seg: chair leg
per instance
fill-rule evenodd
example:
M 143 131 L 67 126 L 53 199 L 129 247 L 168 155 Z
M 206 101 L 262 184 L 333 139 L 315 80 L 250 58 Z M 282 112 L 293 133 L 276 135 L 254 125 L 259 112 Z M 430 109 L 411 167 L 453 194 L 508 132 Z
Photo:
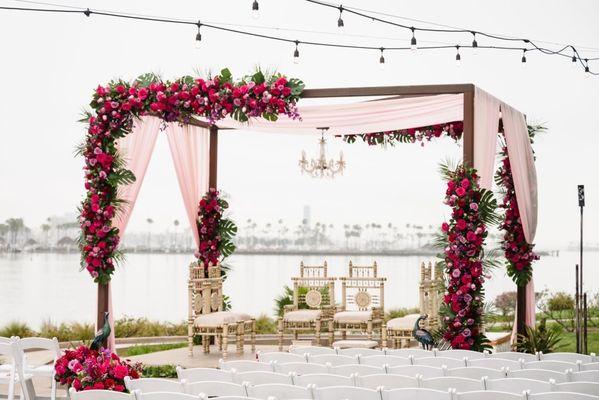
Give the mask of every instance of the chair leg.
M 279 318 L 278 323 L 278 345 L 279 349 L 277 350 L 282 351 L 283 349 L 283 341 L 284 327 L 284 323 L 283 318 Z
M 57 383 L 53 376 L 51 379 L 51 400 L 56 400 Z
M 202 335 L 201 337 L 202 349 L 203 353 L 209 353 L 209 336 L 206 335 Z
M 321 320 L 319 319 L 318 318 L 315 322 L 315 332 L 316 346 L 320 346 L 321 342 Z
M 368 340 L 372 340 L 373 338 L 373 324 L 372 320 L 369 320 L 367 323 L 367 334 Z
M 386 348 L 387 346 L 387 330 L 386 323 L 383 323 L 381 329 L 381 348 Z
M 254 318 L 252 318 L 251 323 L 251 351 L 254 352 L 255 352 L 256 348 L 256 322 Z
M 245 323 L 243 322 L 239 322 L 237 328 L 236 343 L 237 353 L 239 354 L 243 354 L 244 350 L 244 333 Z
M 228 324 L 224 324 L 223 326 L 222 333 L 221 342 L 223 359 L 227 360 L 228 351 L 227 353 L 228 347 L 228 342 L 229 328 Z
M 333 347 L 334 337 L 334 333 L 335 335 L 334 328 L 334 323 L 331 319 L 328 323 L 329 339 L 329 346 Z
M 188 322 L 188 346 L 189 356 L 192 357 L 193 357 L 193 347 L 194 333 L 194 329 L 193 324 Z

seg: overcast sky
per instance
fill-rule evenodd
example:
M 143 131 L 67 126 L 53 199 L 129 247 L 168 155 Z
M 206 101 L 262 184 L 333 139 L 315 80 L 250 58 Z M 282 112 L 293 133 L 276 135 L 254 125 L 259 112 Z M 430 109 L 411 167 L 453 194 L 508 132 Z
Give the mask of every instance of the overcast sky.
M 379 52 L 301 47 L 301 64 L 292 64 L 293 45 L 203 29 L 202 49 L 194 49 L 195 27 L 111 19 L 100 16 L 29 14 L 0 10 L 0 73 L 2 80 L 0 103 L 0 219 L 22 216 L 28 225 L 38 227 L 46 217 L 75 210 L 83 196 L 82 159 L 74 157 L 74 149 L 84 136 L 83 125 L 76 122 L 89 101 L 94 87 L 113 78 L 130 79 L 149 71 L 160 73 L 165 79 L 229 66 L 236 77 L 252 72 L 257 65 L 303 79 L 308 88 L 353 86 L 474 83 L 525 113 L 530 121 L 545 123 L 550 130 L 535 143 L 539 184 L 539 223 L 537 241 L 540 247 L 562 246 L 577 239 L 578 212 L 575 185 L 587 185 L 587 238 L 599 243 L 599 158 L 597 154 L 599 127 L 599 77 L 584 79 L 582 70 L 573 70 L 566 59 L 529 53 L 526 68 L 521 68 L 521 52 L 462 51 L 462 66 L 454 65 L 455 50 L 386 54 L 386 70 L 378 69 Z M 313 221 L 440 224 L 449 211 L 442 203 L 443 187 L 436 166 L 441 160 L 460 158 L 461 150 L 454 142 L 444 140 L 423 147 L 408 144 L 387 150 L 356 144 L 352 146 L 333 143 L 328 147 L 332 156 L 342 148 L 347 158 L 347 173 L 334 180 L 317 180 L 301 175 L 296 164 L 302 148 L 313 154 L 317 152 L 317 137 L 238 132 L 222 134 L 219 145 L 219 187 L 230 194 L 232 211 L 238 220 L 274 221 L 282 218 L 295 223 L 302 218 L 303 204 L 311 204 Z M 477 30 L 597 48 L 588 57 L 599 57 L 599 1 L 582 1 L 374 1 L 349 0 L 343 4 Z M 409 44 L 410 33 L 345 15 L 345 33 L 341 36 L 336 28 L 338 12 L 297 0 L 260 0 L 261 18 L 251 19 L 251 0 L 167 1 L 113 1 L 54 2 L 108 10 L 191 19 L 223 24 L 259 25 L 306 31 L 253 30 L 295 39 L 358 43 L 389 47 Z M 146 217 L 154 218 L 157 226 L 166 227 L 176 218 L 187 223 L 165 137 L 160 136 L 129 229 L 144 229 Z M 417 35 L 420 42 L 470 43 L 470 35 L 450 37 L 423 33 Z M 0 5 L 32 6 L 21 2 L 0 0 Z M 487 44 L 481 36 L 479 45 Z

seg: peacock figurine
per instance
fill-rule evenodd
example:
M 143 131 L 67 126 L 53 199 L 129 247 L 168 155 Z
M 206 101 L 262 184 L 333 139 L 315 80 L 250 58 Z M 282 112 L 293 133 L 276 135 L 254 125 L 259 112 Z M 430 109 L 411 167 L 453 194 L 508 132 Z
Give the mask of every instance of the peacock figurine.
M 420 327 L 420 322 L 428 318 L 428 314 L 424 314 L 419 317 L 416 321 L 412 333 L 413 337 L 420 343 L 423 349 L 427 350 L 431 350 L 435 346 L 435 342 L 432 335 L 429 331 L 425 329 Z
M 103 327 L 96 332 L 96 335 L 91 344 L 89 349 L 95 350 L 99 350 L 103 345 L 110 335 L 111 329 L 109 322 L 109 313 L 105 311 L 104 318 Z

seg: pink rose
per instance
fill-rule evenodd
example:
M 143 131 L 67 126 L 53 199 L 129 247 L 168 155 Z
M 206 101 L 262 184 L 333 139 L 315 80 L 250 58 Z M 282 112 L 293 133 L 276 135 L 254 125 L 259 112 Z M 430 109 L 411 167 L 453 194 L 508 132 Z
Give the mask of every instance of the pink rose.
M 456 194 L 460 197 L 464 196 L 466 192 L 464 188 L 460 187 L 456 189 Z

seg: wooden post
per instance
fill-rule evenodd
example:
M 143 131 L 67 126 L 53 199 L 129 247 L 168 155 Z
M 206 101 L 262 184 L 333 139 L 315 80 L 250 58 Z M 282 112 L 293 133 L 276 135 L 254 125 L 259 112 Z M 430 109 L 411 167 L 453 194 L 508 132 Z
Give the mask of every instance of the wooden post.
M 98 302 L 97 307 L 97 324 L 96 326 L 98 330 L 102 329 L 104 325 L 104 318 L 105 312 L 109 312 L 109 288 L 108 284 L 104 284 L 98 283 L 98 287 L 97 298 Z M 107 347 L 107 338 L 102 345 L 103 347 Z M 111 329 L 115 329 L 112 326 Z
M 209 175 L 209 188 L 217 189 L 217 183 L 218 151 L 218 127 L 213 124 L 210 128 L 210 152 Z
M 474 91 L 468 91 L 463 93 L 463 162 L 464 166 L 468 166 L 472 167 L 474 164 Z
M 517 286 L 517 311 L 516 326 L 516 330 L 518 335 L 526 335 L 526 323 L 525 325 L 526 317 L 526 285 L 524 286 Z

